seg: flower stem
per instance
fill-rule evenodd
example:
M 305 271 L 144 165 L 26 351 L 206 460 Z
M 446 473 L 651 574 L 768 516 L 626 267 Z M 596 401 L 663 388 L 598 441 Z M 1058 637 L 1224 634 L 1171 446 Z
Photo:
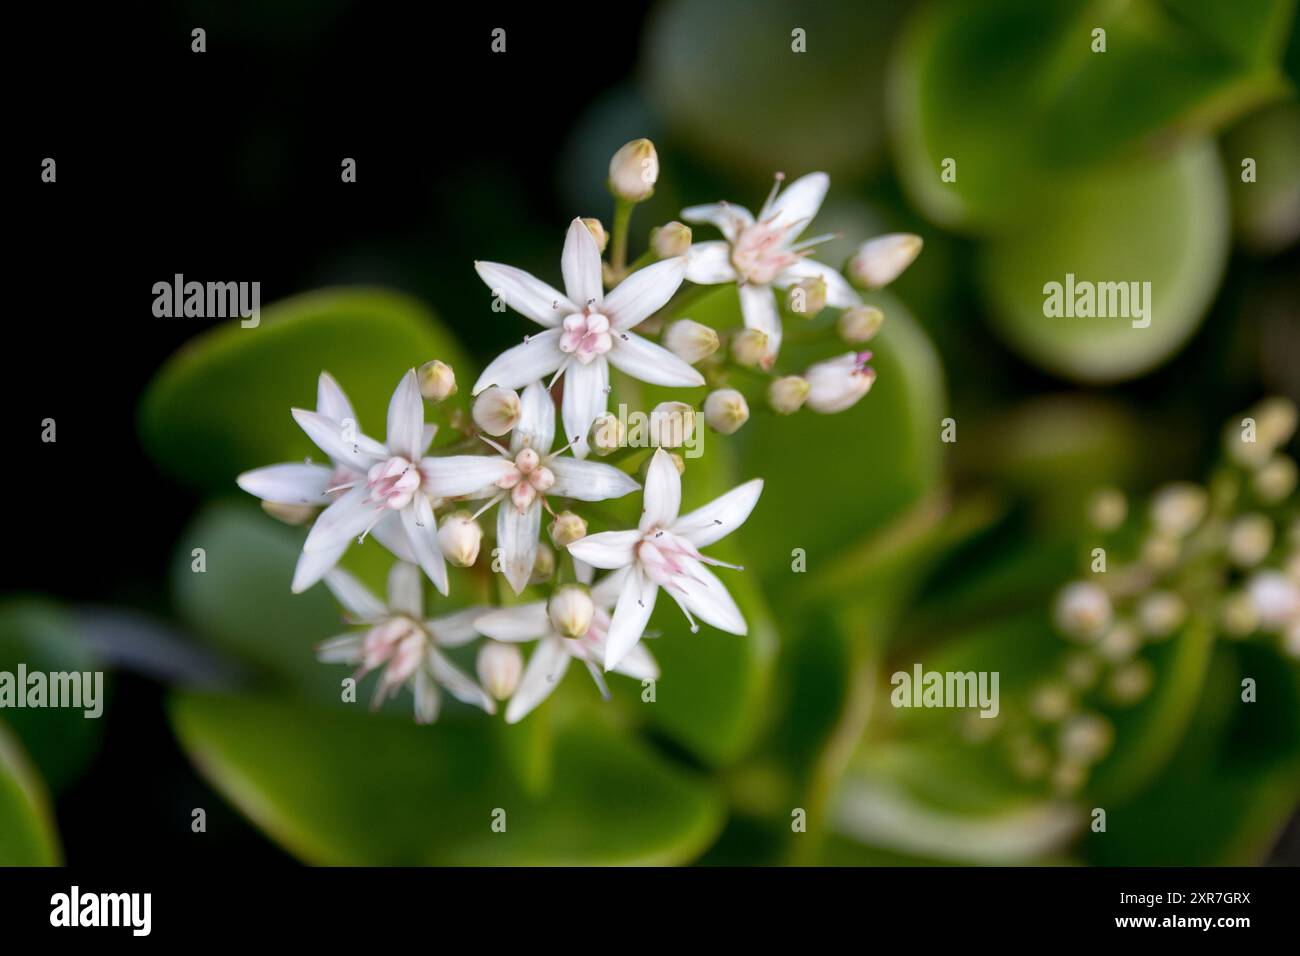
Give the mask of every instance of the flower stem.
M 614 284 L 621 281 L 626 272 L 627 241 L 632 211 L 634 204 L 626 200 L 616 198 L 611 241 L 611 271 Z

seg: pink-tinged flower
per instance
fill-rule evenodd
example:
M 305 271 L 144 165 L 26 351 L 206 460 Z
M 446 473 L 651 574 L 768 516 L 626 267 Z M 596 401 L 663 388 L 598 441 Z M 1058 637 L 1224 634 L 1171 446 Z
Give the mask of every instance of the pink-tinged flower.
M 696 631 L 695 616 L 724 631 L 744 635 L 747 631 L 746 622 L 723 584 L 705 565 L 736 567 L 702 555 L 699 549 L 715 542 L 741 526 L 754 508 L 764 486 L 761 479 L 751 480 L 698 509 L 680 517 L 681 478 L 670 454 L 659 448 L 651 460 L 645 484 L 642 515 L 637 530 L 594 533 L 567 546 L 572 556 L 595 567 L 609 569 L 628 568 L 606 638 L 605 669 L 614 669 L 639 642 L 651 615 L 660 586 L 675 599 Z
M 561 263 L 566 295 L 521 270 L 493 262 L 476 262 L 475 268 L 486 284 L 512 308 L 546 328 L 500 355 L 484 371 L 473 388 L 474 395 L 493 385 L 512 389 L 560 372 L 564 372 L 563 421 L 577 458 L 587 457 L 587 433 L 593 421 L 606 410 L 610 364 L 633 377 L 652 384 L 685 387 L 705 384 L 702 375 L 671 352 L 630 331 L 666 303 L 682 283 L 687 261 L 682 257 L 662 261 L 637 270 L 606 295 L 602 292 L 601 261 L 597 243 L 581 219 L 575 219 L 568 230 Z
M 366 476 L 358 464 L 358 455 L 341 456 L 322 445 L 330 460 L 330 465 L 308 462 L 276 464 L 246 472 L 237 477 L 238 486 L 267 502 L 286 505 L 307 505 L 327 508 L 341 497 L 346 490 Z M 329 445 L 334 448 L 340 443 L 354 447 L 362 454 L 383 454 L 383 445 L 359 433 L 355 412 L 345 393 L 326 371 L 319 376 L 317 408 L 311 425 L 318 431 L 327 430 L 340 437 Z M 297 563 L 291 589 L 298 594 L 313 585 L 338 563 L 351 540 L 346 538 L 329 547 L 303 552 Z M 415 558 L 397 512 L 389 512 L 370 529 L 375 538 L 401 560 L 414 562 Z M 425 448 L 433 441 L 436 425 L 425 426 L 422 441 Z
M 770 369 L 778 353 L 782 330 L 773 288 L 784 289 L 806 279 L 820 279 L 825 283 L 827 304 L 841 309 L 862 304 L 859 295 L 836 269 L 808 258 L 814 246 L 833 237 L 829 235 L 798 241 L 820 208 L 830 184 L 826 173 L 816 172 L 800 177 L 782 190 L 780 174 L 757 219 L 745 208 L 726 202 L 688 207 L 680 215 L 688 222 L 714 224 L 722 233 L 725 240 L 694 243 L 688 251 L 686 278 L 697 285 L 737 282 L 744 325 L 767 335 L 767 354 L 762 365 Z
M 434 430 L 423 425 L 423 400 L 413 368 L 402 377 L 389 402 L 386 445 L 359 433 L 354 421 L 340 421 L 326 414 L 293 408 L 294 418 L 309 436 L 331 459 L 346 466 L 350 473 L 328 490 L 342 493 L 320 514 L 304 542 L 303 554 L 332 568 L 353 538 L 361 539 L 396 516 L 410 554 L 444 595 L 448 589 L 445 560 L 438 546 L 434 507 L 423 468 L 434 458 L 422 458 L 432 441 Z
M 811 366 L 803 375 L 809 387 L 806 403 L 813 411 L 824 414 L 832 414 L 845 410 L 853 405 L 868 392 L 874 383 L 877 373 L 866 364 L 872 359 L 872 352 L 851 352 Z
M 397 562 L 389 573 L 387 603 L 381 600 L 347 572 L 334 568 L 323 579 L 355 623 L 365 625 L 366 631 L 332 637 L 317 647 L 318 660 L 328 663 L 345 663 L 358 666 L 357 680 L 374 670 L 384 670 L 373 699 L 373 707 L 377 708 L 405 684 L 414 690 L 416 722 L 431 723 L 437 718 L 441 700 L 440 686 L 462 701 L 494 714 L 496 708 L 490 696 L 443 654 L 440 649 L 465 645 L 478 636 L 472 622 L 487 609 L 481 606 L 468 608 L 440 618 L 424 619 L 420 570 L 412 564 Z
M 610 465 L 560 457 L 564 449 L 552 453 L 556 411 L 547 389 L 537 381 L 524 388 L 520 417 L 507 448 L 487 438 L 482 439 L 499 454 L 451 456 L 424 460 L 428 492 L 441 498 L 489 499 L 474 517 L 498 503 L 497 538 L 502 570 L 517 595 L 527 585 L 536 560 L 542 511 L 549 495 L 593 502 L 622 496 L 640 486 L 625 473 Z
M 594 609 L 589 626 L 579 637 L 566 637 L 556 629 L 544 600 L 489 612 L 477 618 L 473 624 L 480 633 L 501 642 L 538 641 L 518 687 L 507 706 L 505 718 L 508 723 L 516 723 L 538 706 L 554 691 L 572 659 L 578 660 L 586 667 L 603 696 L 608 699 L 609 693 L 600 669 L 606 661 L 606 641 L 611 622 L 610 611 L 618 599 L 630 570 L 622 569 L 606 576 L 592 587 L 590 594 Z M 638 645 L 630 650 L 613 671 L 640 680 L 658 680 L 659 666 L 645 647 Z M 590 581 L 591 567 L 579 565 L 579 574 Z

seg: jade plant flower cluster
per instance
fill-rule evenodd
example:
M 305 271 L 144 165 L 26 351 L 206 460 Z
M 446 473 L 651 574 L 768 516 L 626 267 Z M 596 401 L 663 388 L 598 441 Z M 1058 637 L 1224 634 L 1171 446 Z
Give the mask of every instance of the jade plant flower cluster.
M 876 378 L 862 345 L 879 331 L 884 314 L 864 304 L 853 284 L 876 289 L 901 272 L 921 249 L 917 236 L 886 236 L 863 245 L 844 273 L 812 257 L 824 237 L 802 238 L 830 188 L 825 173 L 812 173 L 774 190 L 757 216 L 727 202 L 687 208 L 681 219 L 716 226 L 724 239 L 695 242 L 687 224 L 672 221 L 652 229 L 645 253 L 629 262 L 628 241 L 633 208 L 652 194 L 660 171 L 653 144 L 640 139 L 621 148 L 610 163 L 609 186 L 615 202 L 612 233 L 597 218 L 573 218 L 560 250 L 561 289 L 513 266 L 487 261 L 473 263 L 499 313 L 508 307 L 541 328 L 488 363 L 473 385 L 469 409 L 456 406 L 456 370 L 435 358 L 402 373 L 390 398 L 382 441 L 363 431 L 348 396 L 327 371 L 320 374 L 315 409 L 293 409 L 293 417 L 327 459 L 271 465 L 242 474 L 237 483 L 283 521 L 310 525 L 290 587 L 297 593 L 324 581 L 356 629 L 319 645 L 320 661 L 353 665 L 359 678 L 378 671 L 375 705 L 410 686 L 418 722 L 436 720 L 444 693 L 491 714 L 503 700 L 507 722 L 520 721 L 553 692 L 571 660 L 580 661 L 607 698 L 606 671 L 652 682 L 660 669 L 644 643 L 660 590 L 669 595 L 696 632 L 702 624 L 744 637 L 748 623 L 715 568 L 738 574 L 743 568 L 706 555 L 703 550 L 740 527 L 759 503 L 764 481 L 758 475 L 696 510 L 681 513 L 682 486 L 693 478 L 681 451 L 703 448 L 690 440 L 704 422 L 718 435 L 732 435 L 749 420 L 751 402 L 786 416 L 805 406 L 822 415 L 847 410 L 866 395 Z M 840 311 L 823 329 L 827 355 L 803 370 L 779 370 L 782 310 L 774 290 L 788 290 L 787 314 L 811 319 L 828 307 Z M 394 556 L 386 598 L 381 600 L 341 565 L 350 546 L 370 536 Z M 690 319 L 687 304 L 724 282 L 736 286 L 740 304 L 735 333 Z M 628 402 L 637 401 L 645 385 L 675 390 L 672 399 L 640 411 L 651 427 L 638 437 L 623 426 Z M 608 507 L 640 490 L 642 506 L 634 527 L 622 529 Z M 426 618 L 426 578 L 448 604 Z M 477 642 L 476 678 L 454 659 Z M 480 521 L 495 508 L 489 531 Z M 533 645 L 526 665 L 520 645 Z

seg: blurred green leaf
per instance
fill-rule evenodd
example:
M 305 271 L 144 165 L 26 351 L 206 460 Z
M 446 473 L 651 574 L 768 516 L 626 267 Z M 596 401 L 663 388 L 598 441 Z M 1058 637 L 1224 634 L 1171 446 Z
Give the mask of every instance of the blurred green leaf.
M 58 838 L 44 783 L 22 749 L 21 744 L 0 721 L 0 866 L 53 866 L 59 864 L 61 855 Z
M 981 280 L 994 326 L 1014 349 L 1053 373 L 1085 382 L 1111 382 L 1139 375 L 1168 358 L 1192 335 L 1209 307 L 1225 267 L 1228 250 L 1226 191 L 1213 144 L 1204 141 L 1188 145 L 1164 160 L 1080 176 L 1050 205 L 1043 208 L 1036 223 L 984 246 L 980 260 Z M 1045 316 L 1046 283 L 1066 284 L 1068 274 L 1077 282 L 1117 282 L 1128 293 L 1131 283 L 1151 283 L 1138 286 L 1150 326 L 1136 327 L 1136 302 L 1129 301 L 1129 317 Z
M 670 864 L 693 860 L 715 837 L 723 822 L 723 802 L 704 780 L 669 766 L 639 744 L 586 716 L 558 730 L 552 787 L 542 798 L 524 791 L 502 765 L 488 721 L 443 721 L 429 728 L 354 711 L 316 709 L 263 699 L 181 694 L 172 698 L 172 722 L 184 748 L 211 783 L 275 840 L 306 862 L 317 864 L 573 865 Z M 506 832 L 492 831 L 495 811 L 505 811 Z
M 456 341 L 421 303 L 396 293 L 376 289 L 342 288 L 306 293 L 264 308 L 259 326 L 245 329 L 232 322 L 199 336 L 169 360 L 147 390 L 140 409 L 139 423 L 144 448 L 171 474 L 205 491 L 228 491 L 240 471 L 283 461 L 324 458 L 291 418 L 291 407 L 315 408 L 319 372 L 333 373 L 354 404 L 362 431 L 382 439 L 388 399 L 404 371 L 436 357 L 453 364 L 464 387 L 474 374 Z
M 102 671 L 102 665 L 88 649 L 79 634 L 76 621 L 69 611 L 46 599 L 16 596 L 0 600 L 0 670 L 16 674 L 18 665 L 25 664 L 28 673 L 75 672 L 84 674 Z M 102 718 L 86 718 L 84 708 L 7 709 L 2 718 L 17 736 L 51 790 L 57 793 L 78 779 L 99 750 L 102 733 Z M 108 689 L 106 680 L 102 692 L 107 697 Z M 106 710 L 107 700 L 99 702 Z

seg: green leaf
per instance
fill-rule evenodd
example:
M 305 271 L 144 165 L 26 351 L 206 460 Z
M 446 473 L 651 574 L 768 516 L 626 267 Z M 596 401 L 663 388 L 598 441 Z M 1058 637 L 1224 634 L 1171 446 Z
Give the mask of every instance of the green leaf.
M 51 601 L 35 597 L 9 597 L 0 602 L 0 671 L 16 674 L 19 663 L 25 665 L 28 673 L 74 672 L 84 674 L 102 672 L 102 666 L 85 645 L 77 628 L 77 622 L 70 612 Z M 56 794 L 78 779 L 98 751 L 102 735 L 102 718 L 86 718 L 86 708 L 45 708 L 35 709 L 6 709 L 2 717 L 31 756 L 37 770 Z M 107 695 L 107 683 L 101 685 L 101 693 Z M 107 701 L 101 700 L 96 703 L 104 707 Z
M 30 763 L 20 744 L 1 721 L 0 724 L 0 866 L 52 866 L 60 864 L 61 855 L 57 833 L 44 784 L 35 768 Z
M 444 721 L 430 727 L 355 711 L 316 709 L 267 699 L 178 694 L 171 701 L 172 722 L 183 747 L 210 782 L 272 838 L 306 862 L 327 865 L 556 865 L 673 864 L 691 861 L 714 839 L 723 822 L 723 806 L 718 794 L 702 779 L 674 768 L 630 738 L 603 726 L 590 711 L 557 731 L 552 787 L 541 798 L 521 788 L 497 751 L 488 720 Z M 493 832 L 492 823 L 504 811 L 506 832 Z
M 1013 348 L 1049 371 L 1082 382 L 1112 382 L 1136 376 L 1158 365 L 1181 347 L 1197 328 L 1210 304 L 1225 267 L 1228 248 L 1226 192 L 1213 144 L 1204 141 L 1186 146 L 1166 159 L 1099 172 L 1080 178 L 1052 204 L 1044 208 L 1036 224 L 985 245 L 978 264 L 993 326 Z M 1146 314 L 1139 320 L 1135 301 L 1129 301 L 1126 314 L 1108 317 L 1046 314 L 1049 282 L 1065 286 L 1070 275 L 1075 283 L 1117 283 L 1126 294 L 1136 282 Z M 1108 311 L 1125 311 L 1120 300 Z
M 139 423 L 144 448 L 171 474 L 203 490 L 229 490 L 240 471 L 278 462 L 322 457 L 290 416 L 292 407 L 315 408 L 318 375 L 324 370 L 334 375 L 353 402 L 362 431 L 382 438 L 387 402 L 404 371 L 436 357 L 454 365 L 464 387 L 474 374 L 454 339 L 421 303 L 396 293 L 377 289 L 341 288 L 310 293 L 284 300 L 264 309 L 259 326 L 245 329 L 233 322 L 199 336 L 169 360 L 149 387 L 141 405 Z

